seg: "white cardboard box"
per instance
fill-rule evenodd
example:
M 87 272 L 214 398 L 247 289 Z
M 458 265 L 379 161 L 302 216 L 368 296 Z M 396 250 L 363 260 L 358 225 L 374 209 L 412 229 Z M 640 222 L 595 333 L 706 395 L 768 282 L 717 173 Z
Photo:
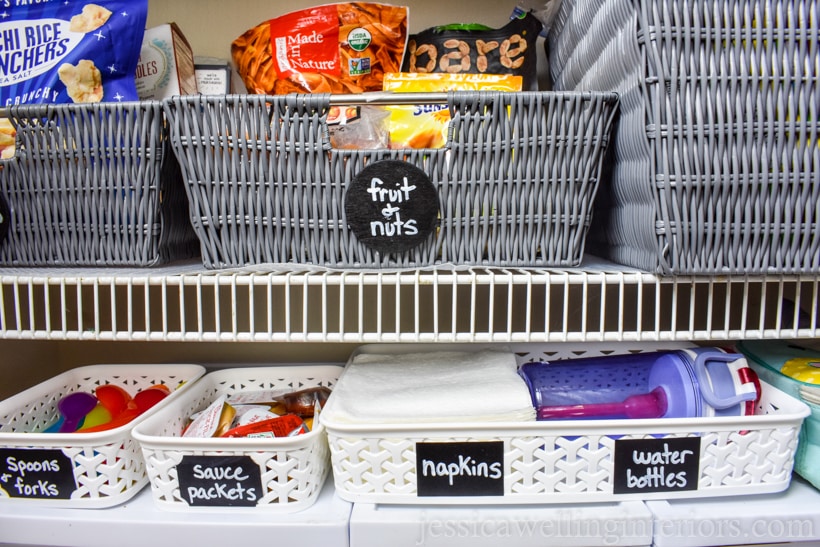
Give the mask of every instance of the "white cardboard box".
M 135 75 L 137 92 L 140 100 L 159 100 L 177 95 L 197 94 L 197 83 L 195 73 L 193 52 L 187 40 L 174 22 L 151 28 L 145 31 L 141 52 Z

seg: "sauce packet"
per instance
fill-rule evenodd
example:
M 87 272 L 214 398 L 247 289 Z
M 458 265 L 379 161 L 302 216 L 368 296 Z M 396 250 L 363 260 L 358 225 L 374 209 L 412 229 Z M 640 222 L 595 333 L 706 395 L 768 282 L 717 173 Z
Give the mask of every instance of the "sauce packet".
M 249 93 L 266 94 L 283 94 L 292 92 L 313 93 L 356 93 L 381 90 L 383 73 L 398 71 L 402 62 L 407 40 L 408 7 L 375 3 L 339 3 L 327 4 L 293 12 L 261 23 L 234 40 L 231 46 L 232 59 Z
M 236 411 L 231 405 L 227 404 L 225 395 L 221 395 L 214 400 L 208 407 L 201 412 L 191 417 L 191 422 L 182 433 L 182 437 L 206 438 L 222 436 L 231 427 Z
M 0 107 L 31 103 L 78 103 L 137 100 L 135 73 L 144 33 L 148 7 L 148 0 L 96 0 L 92 2 L 70 0 L 55 2 L 3 2 L 4 17 L 0 22 Z
M 442 148 L 446 142 L 450 114 L 447 104 L 430 104 L 426 105 L 392 105 L 385 108 L 391 112 L 388 124 L 390 147 L 395 149 L 410 148 Z M 459 90 L 489 90 L 515 92 L 522 91 L 522 77 L 517 75 L 427 73 L 393 73 L 385 75 L 383 90 L 397 92 L 437 92 Z
M 253 438 L 264 438 L 287 437 L 303 434 L 308 432 L 308 428 L 300 417 L 293 414 L 287 414 L 282 416 L 278 416 L 267 420 L 259 421 L 235 427 L 223 433 L 221 437 L 232 438 L 240 437 Z

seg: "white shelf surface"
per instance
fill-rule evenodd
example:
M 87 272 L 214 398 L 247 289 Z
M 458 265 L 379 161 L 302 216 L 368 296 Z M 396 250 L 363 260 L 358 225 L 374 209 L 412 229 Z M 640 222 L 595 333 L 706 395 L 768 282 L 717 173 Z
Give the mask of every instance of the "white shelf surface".
M 546 545 L 560 545 L 564 547 L 629 546 L 649 546 L 652 540 L 652 515 L 641 501 L 603 504 L 473 506 L 354 504 L 350 522 L 350 547 L 384 547 L 386 538 L 390 538 L 390 547 L 496 547 L 500 545 L 519 547 L 542 547 Z
M 0 500 L 0 542 L 21 545 L 47 545 L 73 547 L 168 547 L 221 545 L 226 546 L 301 545 L 336 547 L 347 547 L 351 504 L 335 495 L 332 480 L 328 480 L 314 505 L 302 511 L 291 513 L 264 511 L 254 512 L 231 512 L 230 507 L 218 512 L 168 511 L 155 507 L 149 485 L 127 502 L 118 506 L 104 509 L 51 508 L 8 500 Z
M 785 492 L 749 496 L 695 499 L 647 501 L 646 505 L 653 515 L 654 525 L 654 546 L 659 547 L 702 547 L 717 546 L 797 543 L 801 547 L 820 545 L 820 492 L 796 474 Z
M 182 545 L 318 545 L 328 547 L 422 547 L 542 547 L 549 544 L 570 547 L 626 546 L 697 547 L 740 545 L 778 545 L 795 544 L 799 547 L 820 547 L 820 492 L 796 476 L 788 490 L 774 494 L 660 501 L 582 504 L 467 506 L 362 504 L 346 502 L 336 495 L 329 478 L 315 504 L 306 510 L 290 513 L 232 511 L 206 512 L 161 510 L 154 505 L 148 486 L 123 505 L 105 509 L 77 509 L 55 508 L 0 499 L 0 544 L 81 547 L 178 547 Z

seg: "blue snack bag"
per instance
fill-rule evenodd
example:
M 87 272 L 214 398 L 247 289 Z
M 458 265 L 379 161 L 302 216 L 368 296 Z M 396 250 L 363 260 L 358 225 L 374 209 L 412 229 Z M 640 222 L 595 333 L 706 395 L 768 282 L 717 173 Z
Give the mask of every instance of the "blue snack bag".
M 78 103 L 138 100 L 134 77 L 144 35 L 148 6 L 148 0 L 93 1 L 71 0 L 41 0 L 37 2 L 22 0 L 0 0 L 0 107 L 31 103 Z

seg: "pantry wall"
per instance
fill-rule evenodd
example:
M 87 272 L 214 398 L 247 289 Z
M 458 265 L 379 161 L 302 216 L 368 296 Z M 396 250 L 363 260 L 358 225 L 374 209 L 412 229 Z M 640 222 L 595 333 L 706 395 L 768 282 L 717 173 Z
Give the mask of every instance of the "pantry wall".
M 8 396 L 60 372 L 83 365 L 101 363 L 197 363 L 216 366 L 244 364 L 343 362 L 358 345 L 369 343 L 467 343 L 624 344 L 631 347 L 649 347 L 677 341 L 719 345 L 743 338 L 798 338 L 810 341 L 820 338 L 816 312 L 820 298 L 820 276 L 778 276 L 665 278 L 628 269 L 589 257 L 579 269 L 562 270 L 484 269 L 411 272 L 352 272 L 280 271 L 272 273 L 210 272 L 195 264 L 171 265 L 148 270 L 40 269 L 0 269 L 0 372 L 0 399 Z M 279 14 L 317 4 L 309 1 L 275 2 L 260 0 L 150 0 L 148 26 L 174 21 L 181 27 L 196 55 L 229 58 L 231 41 L 253 25 Z M 414 0 L 410 3 L 410 32 L 449 22 L 478 22 L 500 27 L 509 15 L 515 3 L 481 0 L 469 3 Z M 799 310 L 811 312 L 808 322 L 799 320 Z M 543 81 L 546 68 L 542 50 L 540 74 Z M 797 308 L 784 308 L 783 301 L 795 303 Z

